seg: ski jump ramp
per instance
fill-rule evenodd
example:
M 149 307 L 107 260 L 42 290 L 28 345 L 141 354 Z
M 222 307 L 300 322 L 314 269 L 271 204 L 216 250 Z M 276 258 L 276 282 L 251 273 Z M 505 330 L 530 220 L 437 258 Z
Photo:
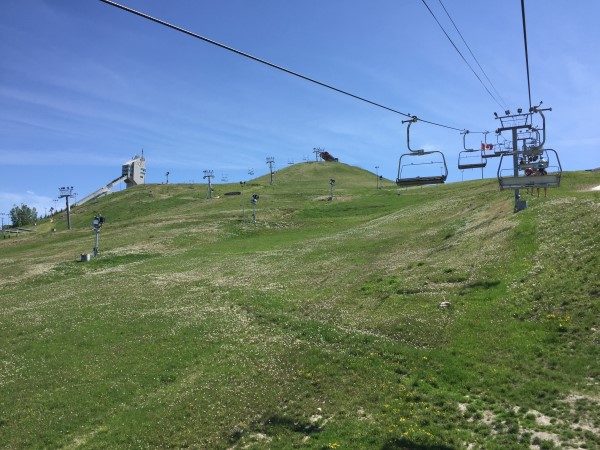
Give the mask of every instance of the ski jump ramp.
M 96 199 L 109 193 L 115 185 L 121 182 L 125 182 L 127 188 L 146 183 L 145 182 L 145 173 L 146 175 L 145 159 L 143 155 L 141 156 L 136 155 L 130 160 L 126 162 L 122 165 L 122 171 L 121 175 L 75 203 L 75 205 L 81 205 L 91 200 Z

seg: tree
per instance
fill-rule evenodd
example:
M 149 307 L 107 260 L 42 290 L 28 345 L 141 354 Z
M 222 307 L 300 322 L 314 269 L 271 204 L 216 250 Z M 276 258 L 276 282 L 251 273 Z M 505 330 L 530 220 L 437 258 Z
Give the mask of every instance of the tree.
M 36 223 L 38 217 L 36 209 L 28 206 L 22 203 L 20 206 L 14 205 L 10 211 L 10 215 L 12 222 L 13 226 L 19 227 Z

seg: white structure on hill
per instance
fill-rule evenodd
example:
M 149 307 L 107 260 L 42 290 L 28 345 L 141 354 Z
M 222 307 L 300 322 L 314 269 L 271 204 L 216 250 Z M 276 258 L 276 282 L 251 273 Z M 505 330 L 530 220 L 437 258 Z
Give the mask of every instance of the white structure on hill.
M 112 180 L 97 190 L 78 201 L 75 205 L 80 205 L 86 202 L 100 197 L 107 194 L 112 190 L 113 186 L 123 181 L 125 182 L 126 188 L 128 188 L 145 183 L 145 176 L 146 172 L 145 159 L 142 153 L 142 156 L 137 155 L 122 165 L 121 176 L 118 177 Z

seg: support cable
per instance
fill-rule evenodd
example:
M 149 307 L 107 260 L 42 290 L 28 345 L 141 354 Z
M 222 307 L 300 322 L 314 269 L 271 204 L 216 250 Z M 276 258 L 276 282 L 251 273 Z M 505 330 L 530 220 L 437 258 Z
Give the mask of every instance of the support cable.
M 494 85 L 481 65 L 468 44 L 454 21 L 450 15 L 442 1 L 443 0 L 438 0 L 455 29 L 471 55 L 477 64 L 479 68 L 492 88 L 497 97 L 501 102 L 501 103 L 505 105 L 505 109 L 507 109 L 505 100 L 502 97 Z
M 504 108 L 502 105 L 483 82 L 481 78 L 475 71 L 458 48 L 439 21 L 434 13 L 426 2 L 425 0 L 421 0 L 424 5 L 427 9 L 438 25 L 451 44 L 458 53 L 462 59 L 472 72 L 479 81 L 483 87 L 494 101 L 502 108 Z
M 528 50 L 527 37 L 526 28 L 525 9 L 525 5 L 524 0 L 521 0 L 522 23 L 523 27 L 524 45 L 527 76 L 528 93 L 529 103 L 529 107 L 531 111 L 532 105 L 531 96 L 530 73 L 529 67 Z
M 329 89 L 379 108 L 410 118 L 415 116 L 403 112 L 341 89 L 299 73 L 247 53 L 206 37 L 167 22 L 139 11 L 133 9 L 110 0 L 98 0 L 104 3 L 133 14 L 166 27 L 203 41 L 244 57 L 304 80 Z M 440 127 L 457 131 L 462 131 L 462 129 L 440 123 L 418 118 L 419 121 Z

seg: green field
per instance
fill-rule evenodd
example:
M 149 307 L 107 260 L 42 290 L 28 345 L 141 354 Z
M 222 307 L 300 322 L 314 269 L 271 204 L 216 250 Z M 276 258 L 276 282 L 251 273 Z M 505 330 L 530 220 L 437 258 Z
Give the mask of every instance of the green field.
M 273 187 L 266 176 L 247 183 L 242 196 L 223 196 L 240 185 L 216 185 L 215 198 L 207 201 L 205 185 L 143 185 L 73 208 L 73 231 L 66 230 L 64 214 L 38 224 L 33 233 L 0 240 L 0 448 L 74 447 L 311 448 L 441 448 L 600 448 L 600 192 L 589 189 L 600 184 L 599 172 L 564 173 L 561 187 L 539 198 L 528 195 L 529 209 L 513 215 L 512 192 L 499 192 L 495 179 L 397 191 L 390 181 L 377 191 L 375 175 L 337 162 L 293 165 L 277 173 Z M 108 219 L 101 233 L 100 256 L 88 263 L 76 262 L 80 253 L 90 253 L 93 243 L 90 221 L 96 211 Z M 250 194 L 260 194 L 256 224 L 252 224 Z M 337 180 L 333 200 L 328 202 L 330 176 Z

